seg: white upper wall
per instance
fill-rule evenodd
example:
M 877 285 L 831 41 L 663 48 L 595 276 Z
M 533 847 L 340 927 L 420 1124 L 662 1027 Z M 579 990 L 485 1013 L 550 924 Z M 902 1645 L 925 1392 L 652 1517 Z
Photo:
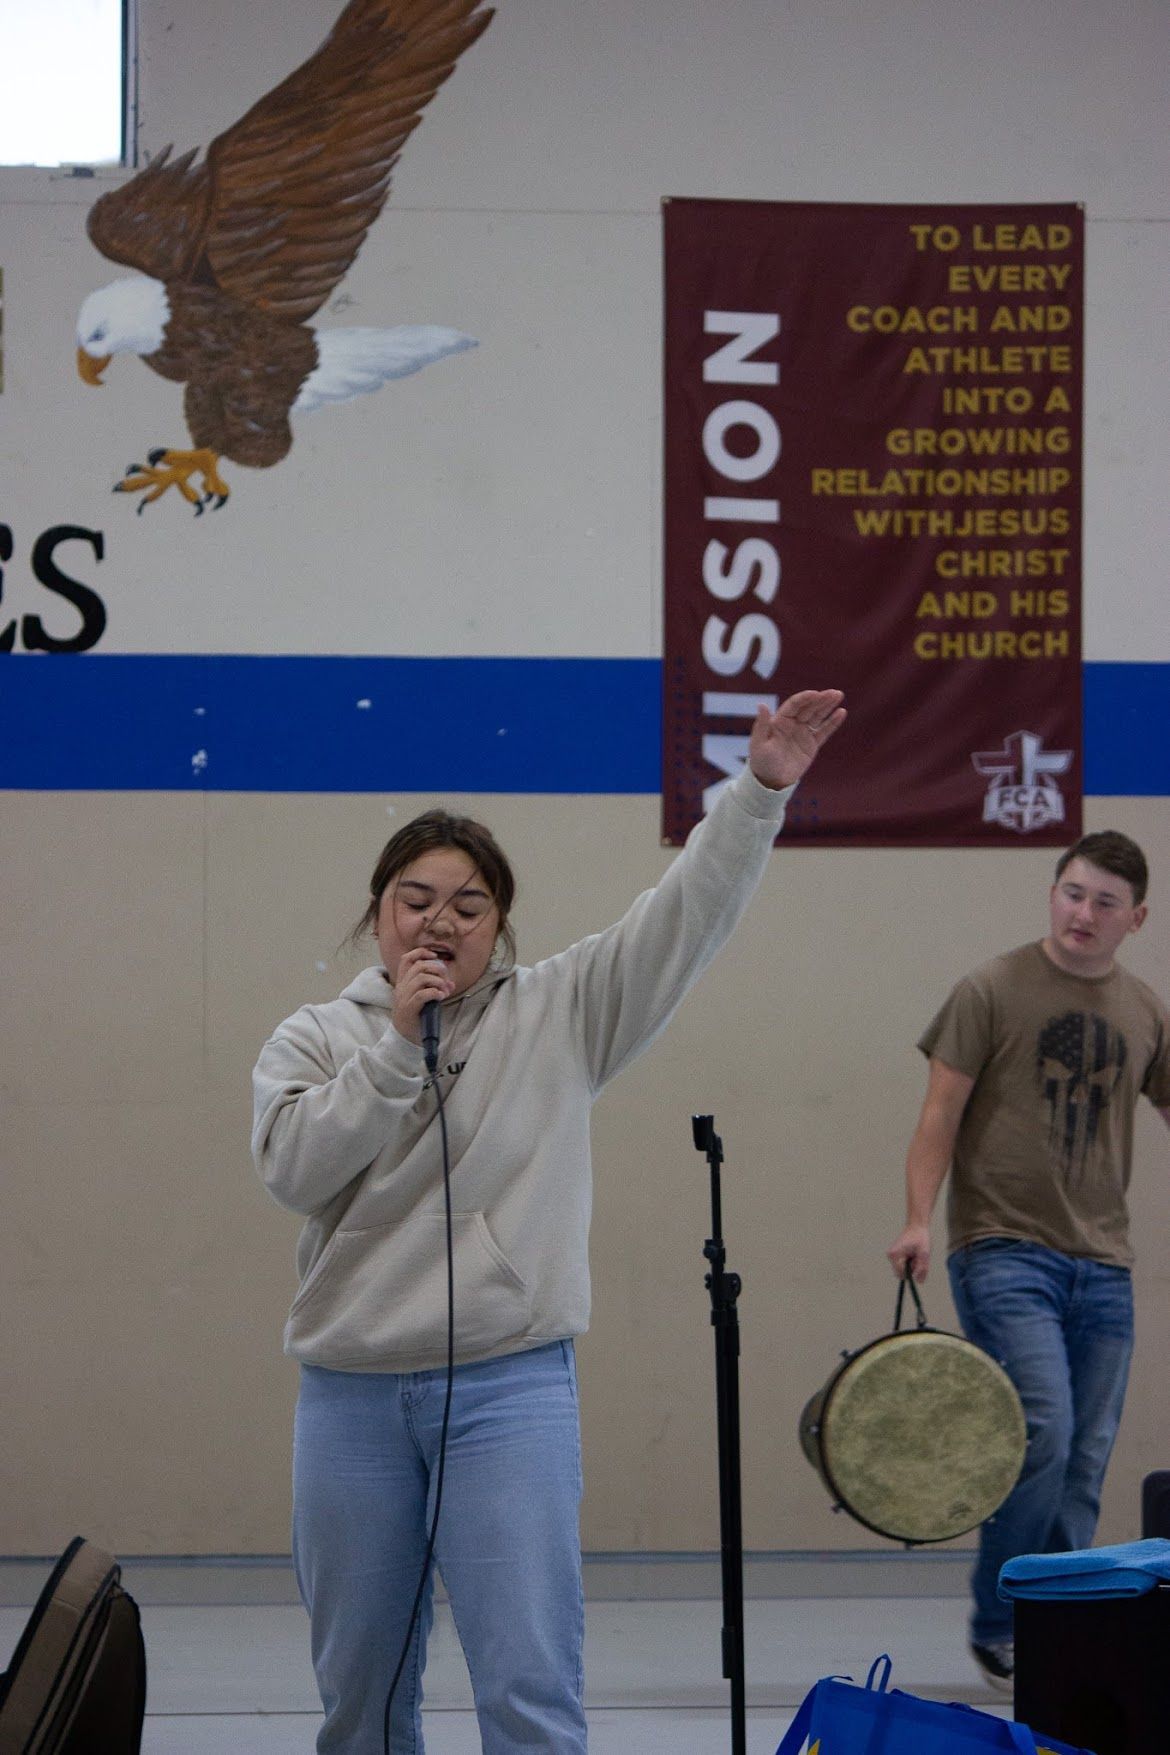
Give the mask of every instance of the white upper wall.
M 1170 20 L 1164 0 L 800 0 L 501 0 L 489 31 L 453 77 L 404 154 L 394 197 L 399 206 L 587 212 L 654 212 L 664 194 L 765 199 L 900 201 L 1083 200 L 1093 218 L 1166 217 L 1168 155 L 1165 105 L 1170 59 Z M 317 46 L 341 8 L 331 0 L 208 0 L 187 8 L 143 0 L 143 146 L 204 143 Z
M 72 369 L 73 324 L 83 296 L 118 273 L 85 240 L 84 213 L 106 179 L 79 182 L 39 172 L 0 173 L 0 265 L 5 271 L 6 392 L 0 397 L 6 505 L 15 508 L 17 554 L 5 577 L 6 614 L 45 606 L 26 559 L 38 531 L 66 521 L 105 531 L 106 560 L 77 574 L 100 586 L 111 616 L 102 651 L 655 655 L 661 644 L 661 199 L 667 195 L 880 202 L 1083 201 L 1087 214 L 1085 649 L 1088 659 L 1170 660 L 1162 565 L 1169 546 L 1167 340 L 1170 12 L 1164 0 L 836 0 L 719 0 L 500 0 L 493 24 L 454 72 L 406 146 L 390 201 L 322 324 L 441 322 L 471 333 L 480 347 L 355 402 L 299 418 L 292 456 L 269 472 L 230 469 L 231 504 L 195 525 L 173 496 L 141 517 L 109 488 L 150 447 L 186 443 L 179 390 L 129 358 L 115 361 L 100 392 L 82 387 Z M 141 1 L 141 149 L 203 147 L 319 45 L 341 0 Z

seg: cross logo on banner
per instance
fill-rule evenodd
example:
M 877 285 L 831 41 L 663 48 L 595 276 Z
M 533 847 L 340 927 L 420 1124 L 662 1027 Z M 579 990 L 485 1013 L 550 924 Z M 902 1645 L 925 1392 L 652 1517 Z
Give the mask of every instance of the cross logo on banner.
M 1073 750 L 1045 751 L 1042 738 L 1033 732 L 1017 731 L 1006 737 L 1001 751 L 974 753 L 971 758 L 976 771 L 990 780 L 984 801 L 983 820 L 1024 834 L 1063 820 L 1065 813 L 1063 796 L 1054 777 L 1067 771 L 1073 760 Z

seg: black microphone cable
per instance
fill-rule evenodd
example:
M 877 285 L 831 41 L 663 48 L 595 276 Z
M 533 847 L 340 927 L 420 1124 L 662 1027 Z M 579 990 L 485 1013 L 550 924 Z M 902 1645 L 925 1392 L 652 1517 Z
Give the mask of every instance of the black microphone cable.
M 425 1064 L 433 1082 L 440 1124 L 444 1191 L 447 1268 L 447 1348 L 446 1389 L 437 1468 L 435 1502 L 424 1560 L 403 1645 L 385 1703 L 383 1722 L 383 1755 L 390 1755 L 390 1719 L 392 1702 L 405 1665 L 419 1615 L 422 1596 L 430 1573 L 441 1506 L 449 1421 L 453 1387 L 454 1314 L 453 1235 L 450 1182 L 449 1146 L 443 1096 L 437 1069 L 439 1038 L 439 1001 L 430 1001 L 422 1008 L 421 1029 Z

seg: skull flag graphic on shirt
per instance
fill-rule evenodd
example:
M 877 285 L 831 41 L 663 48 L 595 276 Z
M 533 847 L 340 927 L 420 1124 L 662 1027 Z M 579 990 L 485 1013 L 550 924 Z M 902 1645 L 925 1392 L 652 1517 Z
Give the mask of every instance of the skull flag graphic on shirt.
M 1037 1075 L 1049 1114 L 1049 1143 L 1052 1156 L 1066 1182 L 1073 1186 L 1084 1178 L 1088 1157 L 1097 1139 L 1099 1121 L 1119 1081 L 1127 1059 L 1126 1037 L 1095 1013 L 1070 1012 L 1049 1019 L 1040 1032 L 1037 1044 Z

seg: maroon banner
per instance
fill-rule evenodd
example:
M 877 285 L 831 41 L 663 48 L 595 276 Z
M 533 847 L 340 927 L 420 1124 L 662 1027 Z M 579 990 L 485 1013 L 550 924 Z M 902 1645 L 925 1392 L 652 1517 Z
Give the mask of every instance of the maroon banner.
M 663 839 L 677 845 L 744 760 L 755 706 L 807 687 L 843 687 L 851 717 L 792 801 L 783 839 L 825 846 L 983 846 L 1067 844 L 1081 833 L 1081 551 L 1083 216 L 1078 206 L 879 206 L 678 200 L 665 203 L 665 590 Z

